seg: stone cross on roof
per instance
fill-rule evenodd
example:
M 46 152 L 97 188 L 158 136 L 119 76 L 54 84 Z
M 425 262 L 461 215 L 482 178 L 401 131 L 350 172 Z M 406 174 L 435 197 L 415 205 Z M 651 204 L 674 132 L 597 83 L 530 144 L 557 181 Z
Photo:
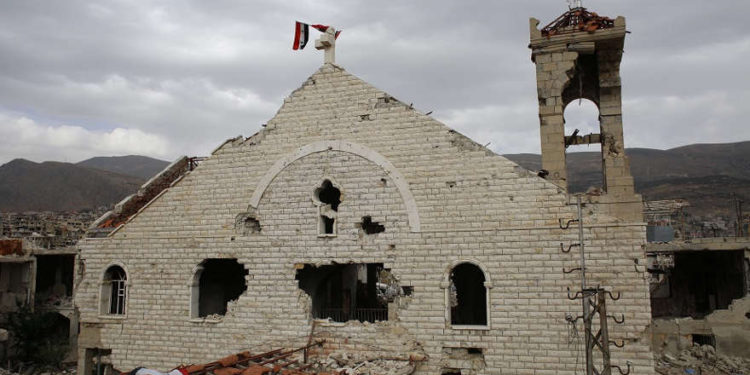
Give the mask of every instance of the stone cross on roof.
M 582 0 L 567 0 L 570 9 L 574 9 L 583 7 L 582 4 Z
M 315 48 L 319 50 L 324 50 L 324 63 L 335 64 L 335 56 L 336 30 L 332 27 L 328 27 L 326 31 L 315 41 Z

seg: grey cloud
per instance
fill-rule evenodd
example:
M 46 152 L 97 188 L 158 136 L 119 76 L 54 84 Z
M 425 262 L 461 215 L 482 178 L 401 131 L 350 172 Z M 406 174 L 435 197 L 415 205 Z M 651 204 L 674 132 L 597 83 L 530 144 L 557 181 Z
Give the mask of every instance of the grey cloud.
M 564 1 L 417 1 L 384 3 L 371 1 L 331 2 L 268 1 L 106 2 L 69 1 L 64 3 L 20 0 L 5 3 L 0 22 L 0 127 L 17 126 L 20 118 L 32 119 L 39 127 L 71 126 L 85 128 L 91 137 L 120 127 L 169 141 L 170 153 L 205 154 L 226 138 L 239 134 L 250 135 L 272 116 L 284 98 L 318 67 L 323 57 L 310 46 L 302 52 L 290 51 L 293 20 L 333 24 L 344 30 L 337 51 L 338 62 L 349 71 L 423 111 L 434 111 L 434 116 L 499 152 L 539 152 L 534 68 L 528 50 L 528 17 L 534 16 L 546 24 L 567 9 Z M 622 68 L 626 141 L 628 147 L 670 147 L 685 143 L 732 141 L 750 138 L 750 127 L 745 123 L 750 111 L 745 105 L 750 94 L 750 79 L 743 66 L 750 58 L 750 39 L 743 27 L 750 5 L 746 0 L 702 1 L 602 1 L 583 4 L 605 16 L 625 15 L 632 33 L 628 36 Z M 0 164 L 17 157 L 41 157 L 25 153 L 13 138 L 0 141 Z

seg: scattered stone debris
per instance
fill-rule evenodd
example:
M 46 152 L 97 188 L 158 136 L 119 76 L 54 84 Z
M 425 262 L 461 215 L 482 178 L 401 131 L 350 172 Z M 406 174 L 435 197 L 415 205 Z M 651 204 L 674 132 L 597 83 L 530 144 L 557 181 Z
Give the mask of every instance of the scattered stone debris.
M 60 369 L 33 364 L 27 364 L 23 365 L 19 364 L 19 367 L 15 367 L 11 370 L 4 368 L 0 368 L 0 375 L 75 375 L 77 372 L 77 368 L 75 364 L 68 365 Z
M 326 370 L 344 373 L 351 375 L 363 374 L 382 375 L 408 375 L 414 372 L 418 363 L 426 359 L 422 354 L 413 354 L 405 358 L 395 357 L 369 356 L 360 354 L 344 353 L 332 353 L 322 362 L 325 366 Z
M 406 295 L 404 289 L 400 284 L 399 280 L 393 275 L 389 269 L 381 269 L 378 274 L 378 281 L 376 285 L 376 289 L 378 301 L 383 304 L 394 302 L 395 298 L 397 297 Z
M 677 358 L 667 354 L 655 358 L 655 368 L 657 373 L 664 375 L 746 375 L 750 374 L 750 358 L 730 357 L 719 354 L 717 354 L 715 348 L 709 345 L 702 345 L 694 344 L 692 348 L 683 350 Z

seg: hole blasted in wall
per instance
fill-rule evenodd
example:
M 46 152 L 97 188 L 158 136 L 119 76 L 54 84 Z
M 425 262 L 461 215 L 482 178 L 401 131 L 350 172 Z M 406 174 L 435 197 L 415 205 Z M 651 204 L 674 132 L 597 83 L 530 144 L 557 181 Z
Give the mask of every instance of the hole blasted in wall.
M 313 318 L 318 319 L 329 319 L 336 322 L 358 321 L 365 322 L 388 321 L 388 304 L 393 302 L 397 297 L 406 295 L 393 274 L 380 263 L 351 263 L 316 266 L 311 264 L 298 265 L 296 276 L 299 286 L 310 298 L 310 311 Z
M 260 233 L 262 229 L 260 222 L 257 218 L 256 211 L 252 209 L 247 212 L 244 212 L 237 215 L 235 219 L 235 233 L 244 236 Z
M 444 367 L 460 373 L 465 370 L 468 373 L 473 374 L 484 369 L 486 366 L 483 349 L 475 347 L 443 347 L 443 356 L 442 363 Z
M 388 320 L 388 311 L 387 304 L 383 304 L 377 297 L 377 283 L 378 273 L 383 267 L 382 263 L 360 264 L 339 264 L 316 266 L 307 264 L 297 271 L 296 278 L 299 282 L 299 287 L 312 297 L 312 317 L 318 319 L 329 319 L 336 322 L 356 321 L 367 322 L 384 321 Z
M 236 300 L 247 290 L 246 277 L 248 271 L 237 260 L 238 259 L 205 259 L 198 267 L 192 288 L 192 295 L 191 316 L 195 318 L 210 318 L 217 319 L 226 314 L 228 310 L 229 303 Z
M 315 189 L 313 195 L 313 199 L 318 209 L 319 214 L 318 225 L 319 235 L 326 236 L 334 236 L 336 233 L 336 220 L 339 206 L 341 202 L 341 191 L 329 180 L 327 179 L 322 182 L 321 186 Z
M 371 216 L 363 216 L 360 224 L 360 228 L 367 234 L 373 234 L 380 233 L 385 231 L 385 226 L 377 222 L 373 222 Z
M 324 205 L 329 205 L 333 211 L 338 211 L 338 207 L 341 202 L 341 194 L 339 189 L 333 186 L 332 182 L 327 179 L 315 190 L 315 196 L 318 201 Z

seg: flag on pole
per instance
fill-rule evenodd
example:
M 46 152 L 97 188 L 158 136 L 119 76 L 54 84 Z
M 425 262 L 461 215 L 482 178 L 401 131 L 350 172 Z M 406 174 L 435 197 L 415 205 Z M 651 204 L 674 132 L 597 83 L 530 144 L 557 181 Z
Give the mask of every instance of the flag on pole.
M 320 31 L 321 32 L 326 32 L 329 26 L 325 25 L 317 24 L 313 24 L 312 27 Z
M 309 25 L 298 21 L 296 21 L 295 30 L 295 34 L 293 46 L 293 50 L 302 50 L 306 45 L 309 39 Z
M 318 24 L 312 24 L 314 25 L 309 25 L 321 32 L 325 33 L 329 27 L 330 26 Z M 335 38 L 336 40 L 341 32 L 341 30 L 337 30 L 335 34 Z
M 311 25 L 297 21 L 296 20 L 295 27 L 295 33 L 293 46 L 293 50 L 300 50 L 304 49 L 309 39 L 309 27 L 312 27 L 324 33 L 328 30 L 329 26 L 326 25 L 316 24 Z M 341 30 L 337 30 L 335 33 L 335 38 L 337 39 L 341 32 Z

